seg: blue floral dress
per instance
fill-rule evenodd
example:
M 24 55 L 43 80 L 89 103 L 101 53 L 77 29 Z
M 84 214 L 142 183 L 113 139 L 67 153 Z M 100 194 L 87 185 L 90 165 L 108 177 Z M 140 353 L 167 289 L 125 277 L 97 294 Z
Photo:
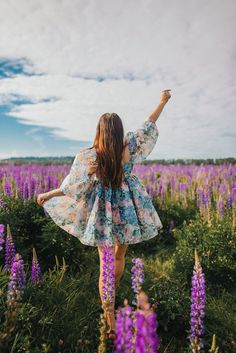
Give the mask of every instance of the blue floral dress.
M 142 162 L 152 151 L 156 143 L 159 133 L 156 123 L 146 120 L 139 129 L 126 133 L 125 138 L 128 143 L 130 158 L 128 163 L 123 163 L 124 177 L 121 187 L 117 189 L 103 188 L 101 182 L 96 178 L 95 173 L 88 176 L 88 169 L 91 164 L 96 158 L 96 152 L 95 148 L 84 148 L 76 155 L 70 171 L 61 184 L 60 189 L 65 195 L 53 197 L 43 203 L 44 210 L 53 220 L 60 227 L 70 234 L 78 238 L 84 245 L 94 246 L 122 244 L 135 244 L 155 237 L 163 226 L 150 197 L 141 181 L 132 171 L 133 165 Z

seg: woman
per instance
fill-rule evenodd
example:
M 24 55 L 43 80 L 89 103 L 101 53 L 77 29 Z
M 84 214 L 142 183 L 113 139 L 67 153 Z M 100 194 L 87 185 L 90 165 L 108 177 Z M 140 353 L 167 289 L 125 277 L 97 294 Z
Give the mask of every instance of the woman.
M 37 198 L 37 203 L 42 206 L 58 226 L 79 239 L 83 244 L 98 247 L 100 262 L 99 291 L 102 302 L 102 271 L 103 267 L 102 252 L 104 244 L 112 247 L 115 260 L 115 288 L 117 288 L 125 266 L 125 256 L 128 244 L 135 244 L 155 237 L 163 226 L 160 219 L 142 182 L 132 172 L 133 165 L 146 159 L 155 146 L 159 133 L 156 122 L 164 107 L 171 96 L 168 89 L 162 91 L 159 105 L 143 123 L 141 128 L 129 132 L 124 136 L 122 121 L 116 113 L 105 113 L 100 118 L 96 130 L 96 135 L 92 146 L 81 150 L 76 156 L 69 173 L 65 178 L 59 188 L 45 193 L 39 194 Z M 110 303 L 111 312 L 107 314 L 107 320 L 110 327 L 110 333 L 109 337 L 114 339 L 115 326 L 114 303 Z

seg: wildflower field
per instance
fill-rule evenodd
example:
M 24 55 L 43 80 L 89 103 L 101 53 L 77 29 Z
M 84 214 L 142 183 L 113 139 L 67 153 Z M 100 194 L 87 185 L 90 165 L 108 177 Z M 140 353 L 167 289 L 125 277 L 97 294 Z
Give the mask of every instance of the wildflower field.
M 0 164 L 0 352 L 40 353 L 47 352 L 89 352 L 142 353 L 146 352 L 177 353 L 217 352 L 230 353 L 236 352 L 236 163 L 223 163 L 219 165 L 210 164 L 190 165 L 175 164 L 171 165 L 157 164 L 135 165 L 133 171 L 142 181 L 151 197 L 164 226 L 156 237 L 146 242 L 129 246 L 127 250 L 125 272 L 119 286 L 115 291 L 116 297 L 115 307 L 117 324 L 115 345 L 111 346 L 106 337 L 106 326 L 98 290 L 99 260 L 97 248 L 86 246 L 57 226 L 36 202 L 36 195 L 58 187 L 71 167 L 67 164 L 46 165 L 42 164 Z M 103 255 L 106 260 L 106 282 L 104 286 L 104 299 L 109 300 L 114 294 L 112 271 L 114 264 L 110 252 L 107 248 Z

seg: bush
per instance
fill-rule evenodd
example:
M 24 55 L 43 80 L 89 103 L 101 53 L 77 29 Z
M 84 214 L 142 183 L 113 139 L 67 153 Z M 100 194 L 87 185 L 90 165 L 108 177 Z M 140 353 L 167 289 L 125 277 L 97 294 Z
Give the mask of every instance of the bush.
M 219 286 L 230 289 L 236 282 L 235 272 L 236 268 L 236 239 L 232 229 L 232 225 L 230 219 L 225 217 L 222 221 L 215 222 L 209 227 L 207 223 L 202 220 L 199 216 L 196 220 L 192 220 L 188 225 L 185 221 L 181 229 L 175 229 L 173 233 L 176 240 L 177 241 L 176 250 L 173 256 L 174 262 L 175 260 L 176 271 L 184 273 L 190 278 L 192 271 L 194 255 L 194 249 L 196 249 L 200 257 L 202 266 L 204 269 L 206 280 L 209 286 L 218 288 Z

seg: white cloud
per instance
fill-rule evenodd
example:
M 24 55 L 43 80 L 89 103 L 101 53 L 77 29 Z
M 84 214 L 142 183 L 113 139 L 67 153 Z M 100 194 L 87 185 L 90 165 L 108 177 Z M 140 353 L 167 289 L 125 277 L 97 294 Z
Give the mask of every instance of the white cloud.
M 223 4 L 220 0 L 214 1 L 159 1 L 152 0 L 116 2 L 100 1 L 45 1 L 21 1 L 0 2 L 0 33 L 2 33 L 0 44 L 1 57 L 13 59 L 26 59 L 30 65 L 24 67 L 25 71 L 42 75 L 34 76 L 17 75 L 13 78 L 5 78 L 0 81 L 0 103 L 10 101 L 16 95 L 31 99 L 35 104 L 13 105 L 11 115 L 20 119 L 21 123 L 53 128 L 55 135 L 78 140 L 93 140 L 98 117 L 104 112 L 115 111 L 121 116 L 126 130 L 138 128 L 146 116 L 153 111 L 159 100 L 161 90 L 170 87 L 172 96 L 157 122 L 160 134 L 158 143 L 150 157 L 156 158 L 235 156 L 235 142 L 232 137 L 221 137 L 235 127 L 235 41 L 234 36 L 236 20 L 235 16 L 236 2 L 228 0 Z M 49 102 L 41 102 L 48 97 L 57 98 Z M 100 77 L 106 80 L 99 82 L 96 78 Z

